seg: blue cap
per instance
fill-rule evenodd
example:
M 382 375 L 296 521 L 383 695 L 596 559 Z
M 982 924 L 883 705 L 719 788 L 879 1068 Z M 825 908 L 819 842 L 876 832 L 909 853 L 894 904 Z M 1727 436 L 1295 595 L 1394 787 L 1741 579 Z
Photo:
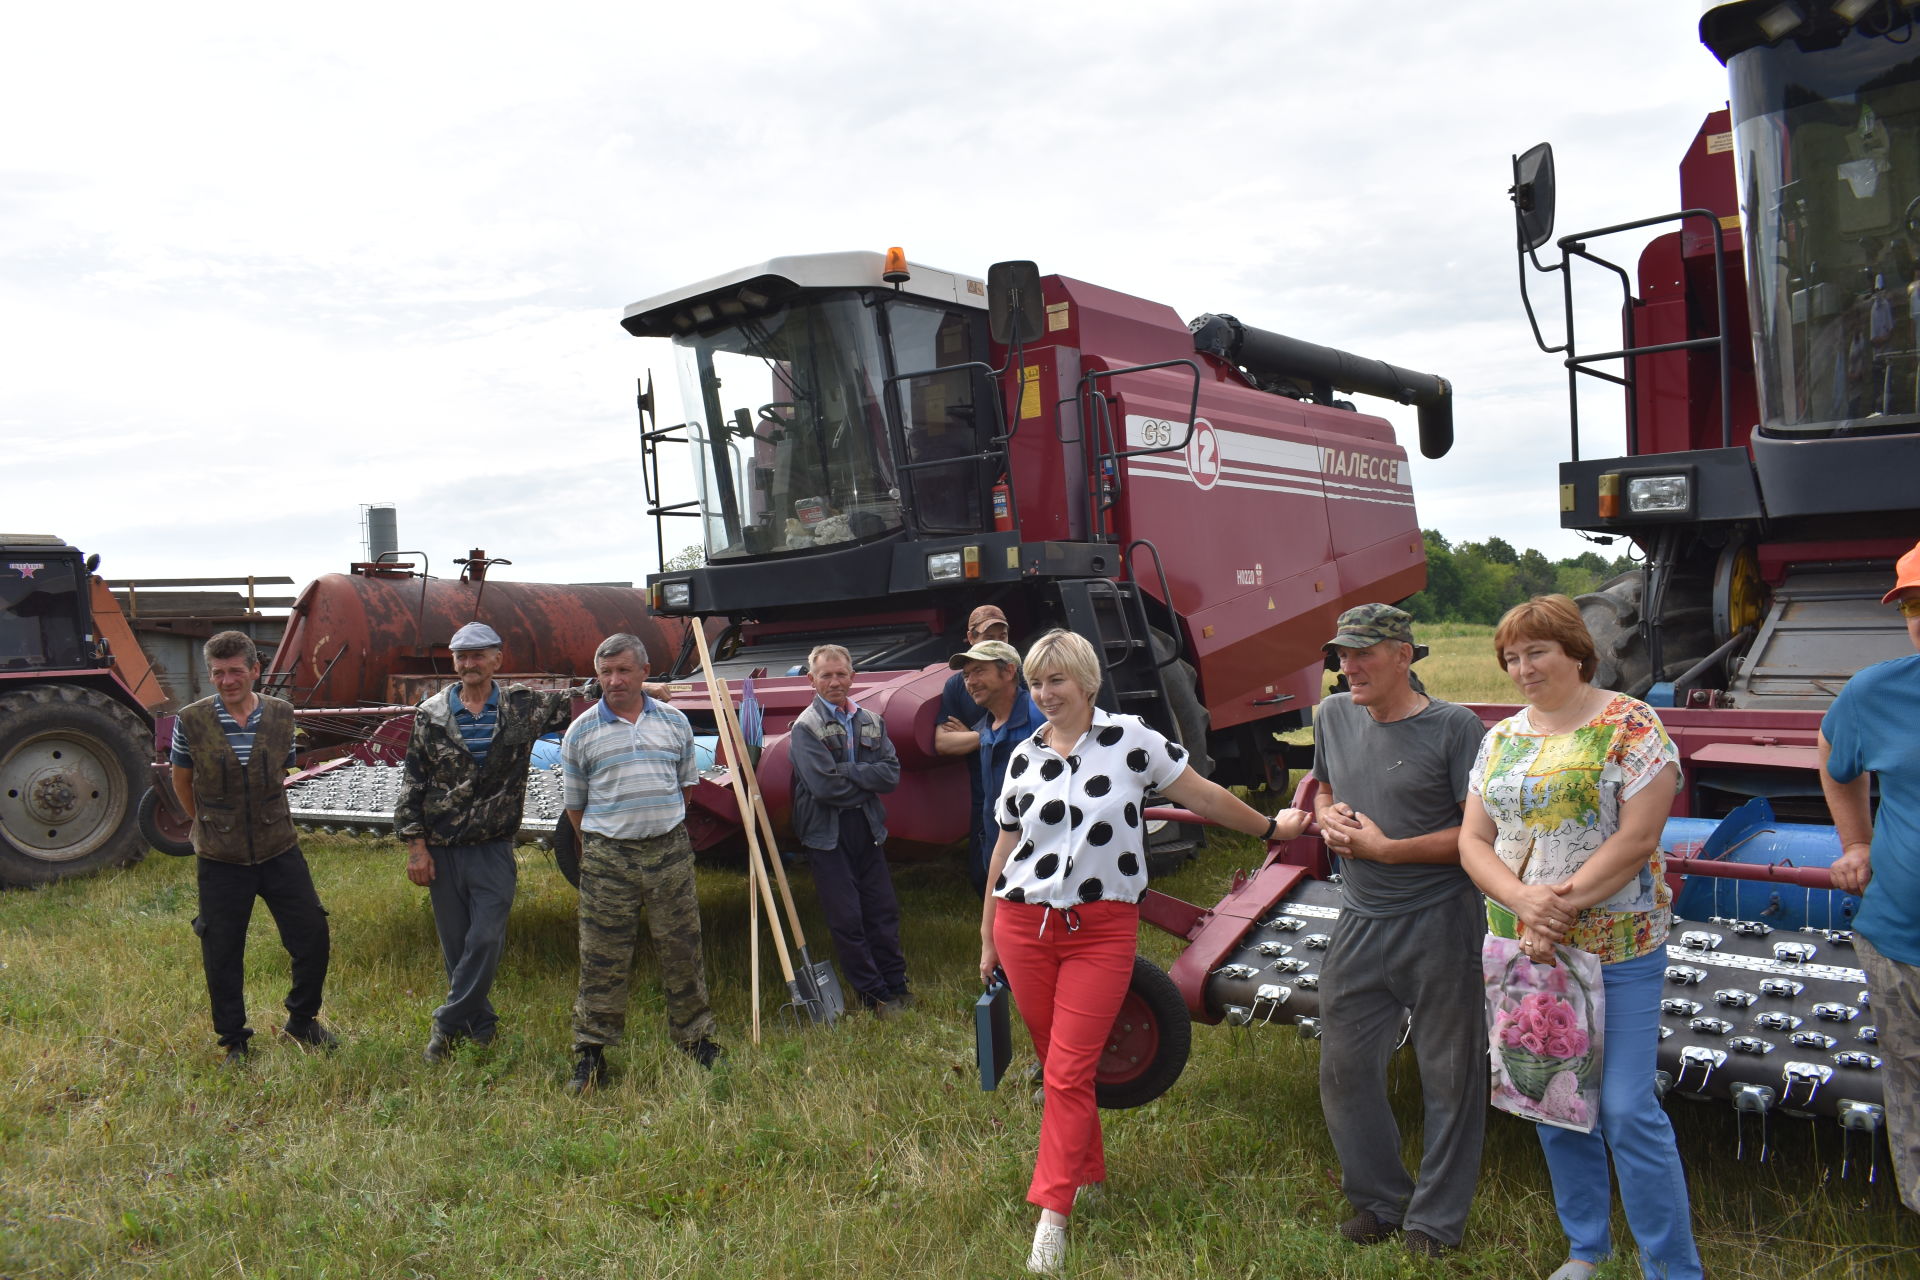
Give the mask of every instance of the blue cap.
M 455 632 L 449 642 L 449 649 L 453 651 L 478 650 L 504 647 L 500 634 L 487 624 L 475 621 L 464 625 Z

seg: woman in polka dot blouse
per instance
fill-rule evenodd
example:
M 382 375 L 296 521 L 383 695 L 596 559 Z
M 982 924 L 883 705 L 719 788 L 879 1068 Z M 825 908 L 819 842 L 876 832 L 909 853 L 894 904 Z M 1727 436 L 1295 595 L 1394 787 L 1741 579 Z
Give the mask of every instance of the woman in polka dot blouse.
M 996 816 L 1001 831 L 991 857 L 982 922 L 982 979 L 1003 967 L 1043 1065 L 1045 1085 L 1039 1152 L 1027 1199 L 1042 1210 L 1028 1269 L 1050 1275 L 1063 1266 L 1066 1224 L 1079 1188 L 1104 1182 L 1105 1168 L 1094 1090 L 1094 1072 L 1104 1041 L 1130 984 L 1141 897 L 1147 886 L 1145 796 L 1154 792 L 1215 824 L 1272 841 L 1298 836 L 1310 819 L 1305 811 L 1289 808 L 1270 820 L 1189 767 L 1185 750 L 1129 715 L 1111 715 L 1093 704 L 1102 676 L 1093 645 L 1077 634 L 1056 629 L 1038 640 L 1025 658 L 1024 677 L 1047 724 L 1013 750 Z

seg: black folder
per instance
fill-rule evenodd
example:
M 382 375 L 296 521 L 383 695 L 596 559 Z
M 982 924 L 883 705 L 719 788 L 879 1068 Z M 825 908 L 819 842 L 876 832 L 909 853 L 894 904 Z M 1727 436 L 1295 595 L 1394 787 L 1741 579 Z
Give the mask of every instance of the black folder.
M 1011 1059 L 1010 993 L 1003 975 L 996 970 L 995 980 L 977 1000 L 975 1006 L 976 1051 L 982 1091 L 990 1091 L 996 1088 Z

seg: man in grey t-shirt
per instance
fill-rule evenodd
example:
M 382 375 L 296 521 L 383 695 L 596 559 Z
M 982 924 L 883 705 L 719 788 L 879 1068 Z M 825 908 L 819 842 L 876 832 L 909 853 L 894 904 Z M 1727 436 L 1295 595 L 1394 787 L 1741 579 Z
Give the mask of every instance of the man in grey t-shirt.
M 1417 692 L 1409 678 L 1414 651 L 1410 614 L 1387 604 L 1367 604 L 1344 612 L 1329 643 L 1351 691 L 1325 699 L 1315 714 L 1315 812 L 1329 850 L 1341 859 L 1346 891 L 1321 974 L 1323 1111 L 1342 1167 L 1342 1188 L 1356 1212 L 1339 1230 L 1351 1242 L 1371 1245 L 1400 1232 L 1408 1252 L 1433 1258 L 1459 1246 L 1477 1180 L 1489 1090 L 1479 949 L 1485 926 L 1481 897 L 1459 865 L 1457 842 L 1468 778 L 1485 727 L 1470 710 Z M 1425 1144 L 1417 1178 L 1409 1175 L 1400 1158 L 1400 1137 L 1388 1100 L 1386 1069 L 1409 1017 L 1425 1106 Z

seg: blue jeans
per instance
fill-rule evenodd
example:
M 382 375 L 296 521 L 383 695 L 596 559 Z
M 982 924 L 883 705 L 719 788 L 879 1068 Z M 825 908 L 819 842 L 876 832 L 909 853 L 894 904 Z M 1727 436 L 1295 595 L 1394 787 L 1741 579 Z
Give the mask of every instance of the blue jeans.
M 1541 1124 L 1536 1128 L 1550 1171 L 1556 1206 L 1574 1259 L 1598 1264 L 1611 1253 L 1609 1221 L 1612 1195 L 1608 1163 L 1611 1154 L 1627 1220 L 1641 1254 L 1643 1274 L 1650 1280 L 1699 1280 L 1703 1273 L 1691 1230 L 1688 1194 L 1671 1124 L 1653 1094 L 1657 1060 L 1659 1004 L 1667 957 L 1662 947 L 1644 957 L 1604 966 L 1605 1014 L 1600 1124 L 1590 1135 Z

